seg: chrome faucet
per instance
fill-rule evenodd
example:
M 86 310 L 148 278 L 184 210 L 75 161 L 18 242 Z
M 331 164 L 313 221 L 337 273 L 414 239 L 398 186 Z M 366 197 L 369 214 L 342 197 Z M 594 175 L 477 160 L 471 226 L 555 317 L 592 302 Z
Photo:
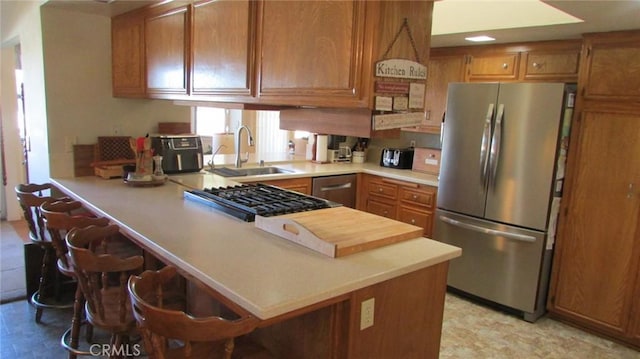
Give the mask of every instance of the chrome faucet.
M 236 154 L 235 163 L 235 168 L 241 168 L 242 163 L 247 162 L 249 156 L 247 151 L 246 159 L 241 159 L 241 153 L 240 155 L 241 147 L 240 141 L 241 137 L 242 128 L 246 130 L 248 134 L 248 146 L 254 146 L 254 142 L 251 131 L 247 126 L 243 125 L 236 130 L 234 138 L 235 150 Z
M 226 145 L 222 144 L 213 152 L 211 159 L 208 163 L 209 167 L 210 165 L 210 170 L 214 170 L 215 168 L 214 159 L 216 155 L 222 148 L 226 148 Z

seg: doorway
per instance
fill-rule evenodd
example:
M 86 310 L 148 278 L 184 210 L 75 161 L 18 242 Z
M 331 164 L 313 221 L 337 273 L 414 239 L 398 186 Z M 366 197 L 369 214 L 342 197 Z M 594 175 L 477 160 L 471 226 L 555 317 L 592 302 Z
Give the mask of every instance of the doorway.
M 15 44 L 2 48 L 2 58 L 0 71 L 2 75 L 1 92 L 6 95 L 2 97 L 0 119 L 1 123 L 0 130 L 0 143 L 1 161 L 0 168 L 2 179 L 2 190 L 0 190 L 0 218 L 10 220 L 16 220 L 21 218 L 21 212 L 13 195 L 13 188 L 20 183 L 27 183 L 29 179 L 27 163 L 27 156 L 29 148 L 25 111 L 25 99 L 20 44 Z

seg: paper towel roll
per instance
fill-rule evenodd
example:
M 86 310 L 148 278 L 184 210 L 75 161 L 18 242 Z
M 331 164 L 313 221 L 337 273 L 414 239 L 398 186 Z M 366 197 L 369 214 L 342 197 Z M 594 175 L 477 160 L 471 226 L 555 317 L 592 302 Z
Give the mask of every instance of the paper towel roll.
M 317 137 L 316 150 L 316 161 L 319 162 L 326 162 L 327 160 L 328 137 L 328 136 L 329 135 L 318 135 Z

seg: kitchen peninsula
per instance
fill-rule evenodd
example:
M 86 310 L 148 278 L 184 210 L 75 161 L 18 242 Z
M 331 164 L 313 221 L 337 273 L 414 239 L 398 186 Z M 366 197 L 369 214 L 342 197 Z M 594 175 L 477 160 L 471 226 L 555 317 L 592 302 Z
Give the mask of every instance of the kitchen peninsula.
M 256 331 L 266 346 L 280 357 L 335 358 L 438 358 L 448 262 L 461 254 L 461 249 L 424 238 L 419 238 L 339 258 L 328 257 L 258 229 L 254 225 L 223 214 L 201 204 L 184 200 L 183 192 L 187 187 L 170 181 L 160 187 L 130 187 L 117 180 L 104 180 L 94 176 L 51 180 L 66 194 L 80 201 L 95 214 L 107 217 L 120 226 L 122 232 L 162 262 L 176 266 L 184 276 L 236 312 L 249 313 L 259 319 L 259 327 Z M 182 181 L 197 187 L 204 180 L 207 186 L 235 184 L 230 180 L 208 174 L 179 176 Z M 361 329 L 361 302 L 374 298 L 374 321 L 372 326 Z

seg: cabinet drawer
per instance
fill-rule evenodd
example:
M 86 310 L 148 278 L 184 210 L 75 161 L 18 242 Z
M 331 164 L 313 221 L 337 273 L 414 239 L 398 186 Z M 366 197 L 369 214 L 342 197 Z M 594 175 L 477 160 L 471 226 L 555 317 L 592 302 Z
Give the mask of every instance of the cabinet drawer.
M 379 196 L 394 200 L 397 199 L 398 186 L 393 184 L 380 182 L 376 182 L 370 181 L 368 189 L 370 195 Z
M 473 57 L 468 72 L 468 80 L 495 79 L 504 79 L 508 80 L 517 78 L 520 53 L 513 53 L 512 54 L 481 56 Z
M 404 202 L 408 204 L 415 205 L 423 207 L 427 209 L 433 209 L 434 204 L 435 200 L 435 189 L 426 188 L 422 189 L 400 188 L 400 199 Z
M 577 78 L 579 57 L 579 52 L 575 51 L 574 52 L 558 53 L 533 53 L 527 54 L 524 79 L 538 79 L 542 78 L 547 79 L 563 78 L 568 76 Z
M 426 237 L 431 237 L 432 231 L 433 216 L 432 212 L 428 212 L 418 211 L 407 207 L 401 206 L 399 210 L 399 215 L 398 220 L 402 222 L 418 226 L 424 228 L 424 232 L 423 232 Z
M 368 200 L 366 208 L 366 212 L 382 216 L 388 218 L 395 219 L 396 206 L 389 204 L 380 202 L 373 200 Z

